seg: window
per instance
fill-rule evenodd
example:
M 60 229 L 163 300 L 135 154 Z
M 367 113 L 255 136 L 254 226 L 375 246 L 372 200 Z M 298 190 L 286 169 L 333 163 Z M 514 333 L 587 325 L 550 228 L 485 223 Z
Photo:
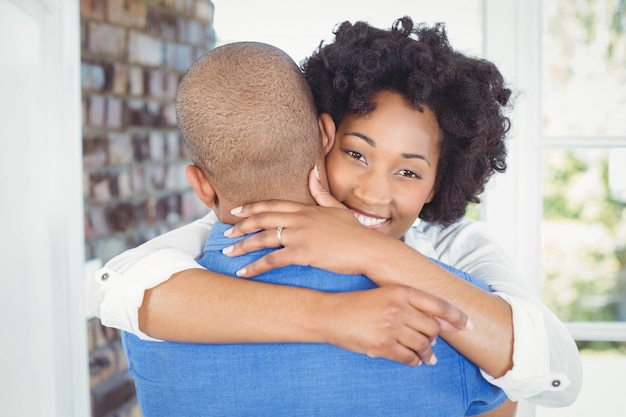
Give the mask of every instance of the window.
M 541 140 L 543 178 L 542 267 L 545 282 L 543 294 L 545 300 L 565 321 L 598 321 L 605 322 L 626 321 L 626 197 L 625 193 L 626 139 L 626 17 L 625 2 L 621 0 L 599 0 L 582 2 L 567 0 L 552 0 L 543 2 L 542 77 L 541 102 L 542 106 Z M 626 341 L 626 322 L 623 337 L 588 335 L 580 328 L 575 335 L 581 339 L 606 339 L 609 343 Z M 623 354 L 624 346 L 613 344 Z
M 542 26 L 539 60 L 541 70 L 539 136 L 538 142 L 542 209 L 540 236 L 541 246 L 541 294 L 544 301 L 562 320 L 566 321 L 579 346 L 585 372 L 585 383 L 578 401 L 571 407 L 564 409 L 537 409 L 537 416 L 584 416 L 599 411 L 605 416 L 617 417 L 622 412 L 624 402 L 616 388 L 620 383 L 615 376 L 626 373 L 626 177 L 626 17 L 625 2 L 621 0 L 547 0 L 541 2 Z

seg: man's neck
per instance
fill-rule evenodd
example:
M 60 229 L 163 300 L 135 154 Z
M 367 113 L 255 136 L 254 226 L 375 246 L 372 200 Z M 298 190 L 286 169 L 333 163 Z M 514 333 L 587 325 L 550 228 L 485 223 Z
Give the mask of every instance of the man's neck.
M 242 221 L 242 217 L 236 216 L 230 213 L 234 208 L 239 207 L 244 204 L 233 204 L 222 198 L 220 198 L 214 207 L 216 215 L 220 222 L 234 225 Z M 292 191 L 288 193 L 278 194 L 267 198 L 267 200 L 282 200 L 305 204 L 316 204 L 308 189 L 306 189 L 299 193 Z

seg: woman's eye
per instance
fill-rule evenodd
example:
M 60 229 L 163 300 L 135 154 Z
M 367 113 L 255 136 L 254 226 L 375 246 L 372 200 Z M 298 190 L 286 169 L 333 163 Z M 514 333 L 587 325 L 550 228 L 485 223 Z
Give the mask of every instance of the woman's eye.
M 356 160 L 363 161 L 364 161 L 364 159 L 363 155 L 358 152 L 354 151 L 346 151 L 347 154 L 352 158 Z
M 415 172 L 410 170 L 402 170 L 398 173 L 400 173 L 400 175 L 406 178 L 422 179 L 421 178 L 421 176 Z

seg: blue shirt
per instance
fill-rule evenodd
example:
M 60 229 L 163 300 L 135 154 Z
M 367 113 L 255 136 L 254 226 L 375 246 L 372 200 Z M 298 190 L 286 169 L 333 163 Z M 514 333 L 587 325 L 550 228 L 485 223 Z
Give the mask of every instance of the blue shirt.
M 424 365 L 413 368 L 382 358 L 372 358 L 327 344 L 233 344 L 215 345 L 144 341 L 129 333 L 123 333 L 123 343 L 129 362 L 129 371 L 135 382 L 138 400 L 144 417 L 167 416 L 255 416 L 288 417 L 309 416 L 370 416 L 461 417 L 484 413 L 500 405 L 506 398 L 501 390 L 485 381 L 477 368 L 440 338 L 434 348 L 439 362 L 434 366 Z M 369 289 L 377 286 L 367 278 L 359 275 L 341 275 L 311 267 L 289 266 L 270 271 L 255 278 L 259 281 L 298 286 L 333 292 Z M 225 257 L 220 250 L 238 240 L 223 237 L 223 233 L 229 226 L 218 222 L 212 229 L 200 264 L 214 271 L 234 276 L 236 271 L 270 251 L 264 250 L 234 258 Z M 462 273 L 454 272 L 486 289 L 484 284 Z

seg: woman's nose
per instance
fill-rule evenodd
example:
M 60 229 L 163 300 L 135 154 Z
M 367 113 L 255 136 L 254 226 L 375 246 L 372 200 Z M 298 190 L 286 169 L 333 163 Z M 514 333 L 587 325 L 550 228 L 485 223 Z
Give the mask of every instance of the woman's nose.
M 384 174 L 373 170 L 370 170 L 359 177 L 356 185 L 354 191 L 355 196 L 363 203 L 371 206 L 384 204 L 388 204 L 391 199 L 391 186 Z

